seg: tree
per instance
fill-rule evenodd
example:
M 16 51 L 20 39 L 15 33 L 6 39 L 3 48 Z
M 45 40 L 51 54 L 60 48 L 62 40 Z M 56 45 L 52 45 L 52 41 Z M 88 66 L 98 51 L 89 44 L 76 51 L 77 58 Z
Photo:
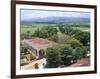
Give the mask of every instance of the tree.
M 73 34 L 73 30 L 68 24 L 67 26 L 63 25 L 61 26 L 59 26 L 59 28 L 60 32 L 61 32 L 68 35 L 72 35 Z
M 46 67 L 48 68 L 52 68 L 59 67 L 62 65 L 66 66 L 71 64 L 72 56 L 72 52 L 73 50 L 71 46 L 69 45 L 64 44 L 62 45 L 58 45 L 53 47 L 47 48 L 46 55 L 47 63 Z
M 61 62 L 62 65 L 66 65 L 66 66 L 70 64 L 71 64 L 72 56 L 72 51 L 73 49 L 69 46 L 71 45 L 60 45 L 60 50 Z
M 39 68 L 39 64 L 37 62 L 35 65 L 35 69 L 38 69 Z
M 80 47 L 76 47 L 75 50 L 75 55 L 77 59 L 79 59 L 83 58 L 83 56 L 84 50 Z
M 28 38 L 28 40 L 31 36 L 30 31 L 28 29 L 25 34 L 26 34 L 26 38 Z
M 27 33 L 28 36 L 30 33 L 29 29 L 26 33 Z
M 58 42 L 58 35 L 56 34 L 48 38 L 50 40 L 56 42 Z
M 84 46 L 83 45 L 80 41 L 73 37 L 69 37 L 66 41 L 66 44 L 70 44 L 70 45 L 72 48 L 72 56 L 73 58 L 71 59 L 75 60 L 83 57 L 86 57 L 87 53 L 87 48 Z
M 26 38 L 27 38 L 27 34 L 25 33 L 24 33 L 20 35 L 21 39 L 22 40 Z
M 58 47 L 49 47 L 48 49 L 47 47 L 46 54 L 46 60 L 47 62 L 46 67 L 49 68 L 54 68 L 59 67 L 59 66 L 61 62 L 61 61 L 58 49 L 56 48 Z
M 44 27 L 40 29 L 38 29 L 34 32 L 33 36 L 43 38 L 47 38 L 55 34 L 57 34 L 57 32 L 58 32 L 56 28 L 47 26 Z
M 38 29 L 37 30 L 36 29 L 34 33 L 35 34 L 31 35 L 37 37 L 40 36 L 40 30 Z
M 87 52 L 85 47 L 83 46 L 81 47 L 76 47 L 74 50 L 73 48 L 72 57 L 73 62 L 76 62 L 78 58 L 79 59 L 86 57 Z
M 28 50 L 27 47 L 22 46 L 20 47 L 21 53 L 25 53 L 23 54 L 27 53 Z
M 90 41 L 90 33 L 88 32 L 78 32 L 80 33 L 76 33 L 74 37 L 79 40 L 80 40 L 81 43 L 85 46 L 87 46 Z
M 78 40 L 73 37 L 68 37 L 68 40 L 67 38 L 66 43 L 71 45 L 72 48 L 81 47 L 82 45 L 82 43 Z
M 61 33 L 65 33 L 65 26 L 60 24 L 58 26 Z
M 21 40 L 25 39 L 26 38 L 27 39 L 31 37 L 32 36 L 29 30 L 24 33 L 21 33 L 20 38 L 21 36 Z

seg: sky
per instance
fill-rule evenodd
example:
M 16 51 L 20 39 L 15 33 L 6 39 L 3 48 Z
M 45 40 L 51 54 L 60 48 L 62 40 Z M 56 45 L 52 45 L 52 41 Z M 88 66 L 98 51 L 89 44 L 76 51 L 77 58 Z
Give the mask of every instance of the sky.
M 54 17 L 75 17 L 79 18 L 77 17 L 82 18 L 90 18 L 90 13 L 86 12 L 77 12 L 63 11 L 57 11 L 43 10 L 39 10 L 25 9 L 21 9 L 21 21 L 33 19 L 41 18 Z

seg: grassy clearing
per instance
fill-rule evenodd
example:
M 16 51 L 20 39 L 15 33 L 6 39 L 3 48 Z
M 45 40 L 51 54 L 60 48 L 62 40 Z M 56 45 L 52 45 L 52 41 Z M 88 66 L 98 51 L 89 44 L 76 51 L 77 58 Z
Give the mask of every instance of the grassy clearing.
M 40 29 L 44 26 L 21 26 L 21 34 L 26 34 L 28 30 L 29 32 L 30 30 L 30 35 L 34 34 L 35 30 Z
M 86 32 L 87 30 L 87 32 L 90 31 L 89 27 L 71 27 L 74 29 L 84 31 Z

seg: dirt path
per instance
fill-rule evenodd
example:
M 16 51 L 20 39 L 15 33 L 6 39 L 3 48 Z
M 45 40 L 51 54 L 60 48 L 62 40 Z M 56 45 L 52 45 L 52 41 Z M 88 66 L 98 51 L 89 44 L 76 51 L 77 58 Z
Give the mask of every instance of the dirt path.
M 39 68 L 43 68 L 43 63 L 46 63 L 46 59 L 44 58 L 42 59 L 33 61 L 27 65 L 21 66 L 22 71 L 23 70 L 26 69 L 24 70 L 29 69 L 34 69 L 34 66 L 37 62 L 39 64 Z

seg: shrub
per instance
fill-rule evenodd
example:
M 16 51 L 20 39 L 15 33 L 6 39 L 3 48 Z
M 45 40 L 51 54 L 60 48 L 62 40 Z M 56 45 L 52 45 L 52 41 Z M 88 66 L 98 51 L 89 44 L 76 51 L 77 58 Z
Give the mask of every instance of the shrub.
M 35 69 L 38 69 L 39 68 L 39 64 L 37 62 L 35 65 Z

